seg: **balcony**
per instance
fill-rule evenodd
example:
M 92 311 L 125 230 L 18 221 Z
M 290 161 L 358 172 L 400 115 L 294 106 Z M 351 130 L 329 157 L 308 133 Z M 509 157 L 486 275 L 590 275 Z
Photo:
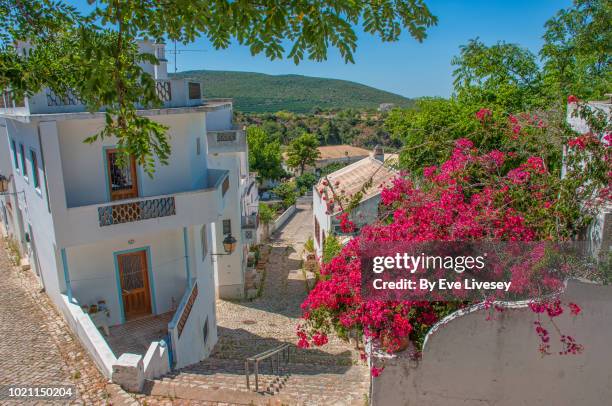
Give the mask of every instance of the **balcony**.
M 198 224 L 207 224 L 218 220 L 224 208 L 224 192 L 229 182 L 229 171 L 209 169 L 207 183 L 199 188 L 169 195 L 147 196 L 113 202 L 74 207 L 58 210 L 56 225 L 58 245 L 66 247 L 119 238 L 129 238 L 148 233 Z
M 254 214 L 245 216 L 242 216 L 242 229 L 257 229 L 259 225 L 259 218 L 257 213 Z
M 207 131 L 208 153 L 222 153 L 245 152 L 247 151 L 247 144 L 245 131 L 241 129 L 228 129 L 230 130 L 216 131 Z
M 36 94 L 26 98 L 24 102 L 16 103 L 10 99 L 8 92 L 5 92 L 0 99 L 0 113 L 19 115 L 38 114 L 53 114 L 87 112 L 86 107 L 82 100 L 76 95 L 70 92 L 65 95 L 58 95 L 48 88 Z M 164 80 L 156 80 L 156 92 L 163 104 L 162 108 L 173 108 L 201 106 L 207 104 L 203 102 L 201 86 L 200 82 L 193 82 L 183 79 L 166 79 Z

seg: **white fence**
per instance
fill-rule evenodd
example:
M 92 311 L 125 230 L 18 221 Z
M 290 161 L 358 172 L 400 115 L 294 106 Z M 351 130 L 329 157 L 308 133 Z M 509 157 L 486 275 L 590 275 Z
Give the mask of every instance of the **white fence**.
M 413 361 L 405 352 L 386 360 L 384 372 L 372 380 L 371 399 L 373 406 L 400 405 L 417 405 L 440 406 L 453 405 L 472 406 L 481 405 L 509 406 L 520 405 L 541 406 L 600 405 L 609 404 L 612 397 L 612 287 L 571 281 L 562 297 L 564 302 L 574 302 L 583 308 L 578 317 L 566 313 L 554 319 L 561 332 L 572 336 L 585 348 L 579 355 L 558 355 L 561 347 L 556 329 L 542 317 L 542 323 L 550 333 L 552 355 L 542 356 L 539 351 L 540 340 L 534 330 L 535 313 L 528 309 L 510 309 L 500 313 L 494 313 L 494 320 L 487 320 L 485 311 L 477 311 L 450 319 L 428 337 L 421 360 Z M 373 358 L 375 364 L 381 364 L 381 358 Z

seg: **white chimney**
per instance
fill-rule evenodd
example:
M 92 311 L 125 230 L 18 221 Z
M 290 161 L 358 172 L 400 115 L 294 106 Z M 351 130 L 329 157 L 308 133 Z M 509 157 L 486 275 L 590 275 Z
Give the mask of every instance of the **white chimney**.
M 384 153 L 383 148 L 379 145 L 377 145 L 373 150 L 370 155 L 371 157 L 380 161 L 380 162 L 384 162 Z

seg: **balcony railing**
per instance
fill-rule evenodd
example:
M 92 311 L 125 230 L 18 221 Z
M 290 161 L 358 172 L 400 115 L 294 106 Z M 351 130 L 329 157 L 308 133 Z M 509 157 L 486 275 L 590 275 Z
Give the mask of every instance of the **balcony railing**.
M 259 218 L 257 214 L 254 214 L 246 216 L 242 216 L 242 228 L 245 229 L 257 229 L 259 225 Z
M 162 102 L 167 102 L 172 100 L 171 83 L 172 82 L 168 81 L 167 81 L 160 80 L 156 81 L 156 93 L 159 98 Z
M 64 210 L 58 208 L 58 214 L 62 219 L 56 226 L 56 242 L 65 247 L 94 243 L 105 240 L 114 239 L 120 236 L 127 238 L 162 230 L 175 229 L 196 224 L 206 224 L 217 221 L 222 213 L 227 197 L 222 197 L 222 185 L 229 176 L 229 171 L 218 169 L 208 169 L 206 178 L 198 185 L 190 189 L 169 194 L 144 196 L 123 200 L 68 207 Z
M 46 89 L 26 98 L 26 102 L 15 103 L 7 92 L 0 95 L 0 108 L 26 107 L 29 114 L 50 114 L 87 112 L 86 106 L 80 98 L 80 97 L 72 92 L 65 94 L 57 94 L 50 89 Z M 176 108 L 202 106 L 205 105 L 202 99 L 200 83 L 181 79 L 165 79 L 155 81 L 155 90 L 157 95 L 163 104 L 162 108 Z M 142 108 L 141 105 L 136 108 Z
M 50 89 L 47 89 L 46 94 L 47 106 L 71 106 L 82 105 L 84 104 L 82 100 L 71 92 L 69 92 L 65 95 L 58 95 Z
M 171 216 L 176 214 L 175 201 L 174 196 L 150 199 L 134 202 L 116 204 L 100 207 L 98 207 L 98 218 L 100 227 L 132 222 L 156 218 Z
M 207 137 L 209 153 L 239 152 L 246 152 L 246 138 L 245 131 L 241 129 L 228 129 L 230 130 L 216 131 L 207 131 Z

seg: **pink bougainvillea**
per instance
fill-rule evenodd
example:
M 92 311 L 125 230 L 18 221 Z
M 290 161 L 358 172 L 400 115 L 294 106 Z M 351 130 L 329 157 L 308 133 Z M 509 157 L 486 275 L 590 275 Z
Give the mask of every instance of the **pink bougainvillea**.
M 298 332 L 299 347 L 308 347 L 310 341 L 319 346 L 327 342 L 327 334 L 333 331 L 343 339 L 355 334 L 386 343 L 386 349 L 392 352 L 402 340 L 409 339 L 418 353 L 422 347 L 423 339 L 433 324 L 467 304 L 460 302 L 388 301 L 363 300 L 361 296 L 361 274 L 360 253 L 363 246 L 405 241 L 411 242 L 484 240 L 495 241 L 543 241 L 568 239 L 567 233 L 559 228 L 559 218 L 568 217 L 568 207 L 583 207 L 578 204 L 571 206 L 563 198 L 580 199 L 575 195 L 566 192 L 557 172 L 552 173 L 547 162 L 532 148 L 518 146 L 513 150 L 479 151 L 470 139 L 458 139 L 449 159 L 440 165 L 425 167 L 418 182 L 407 176 L 400 176 L 381 191 L 381 212 L 386 215 L 379 221 L 361 228 L 359 235 L 348 242 L 339 254 L 327 263 L 321 264 L 319 281 L 302 304 L 305 319 Z M 551 333 L 539 317 L 546 317 L 549 322 L 563 314 L 566 307 L 573 316 L 580 314 L 581 308 L 573 302 L 567 305 L 558 300 L 543 300 L 529 304 L 538 319 L 534 324 L 536 333 L 541 342 L 540 351 L 544 354 L 551 354 Z M 544 132 L 547 127 L 540 117 L 528 115 L 520 118 L 510 115 L 507 137 L 512 140 L 525 128 L 526 134 L 533 129 Z M 581 151 L 579 141 L 570 141 L 569 145 L 584 154 L 576 160 L 597 156 L 598 171 L 612 172 L 610 149 Z M 562 354 L 575 354 L 583 350 L 574 337 L 559 333 Z M 529 266 L 513 268 L 513 280 L 520 288 L 529 278 Z M 355 230 L 346 212 L 338 216 L 344 232 Z M 482 120 L 490 115 L 490 109 L 480 109 L 476 116 Z M 582 176 L 580 165 L 576 165 L 576 173 L 569 171 L 567 176 Z M 602 148 L 590 140 L 584 148 Z M 372 376 L 378 376 L 383 369 L 371 368 Z M 538 260 L 540 253 L 534 253 L 534 261 Z M 493 310 L 502 311 L 501 307 L 493 306 Z

